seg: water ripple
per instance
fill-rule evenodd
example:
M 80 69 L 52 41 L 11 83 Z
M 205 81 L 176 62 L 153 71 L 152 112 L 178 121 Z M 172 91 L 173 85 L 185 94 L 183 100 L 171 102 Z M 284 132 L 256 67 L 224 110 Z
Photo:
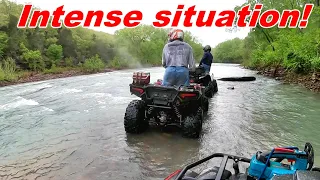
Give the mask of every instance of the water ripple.
M 165 133 L 153 128 L 140 135 L 132 135 L 124 133 L 123 118 L 126 106 L 132 100 L 138 98 L 130 94 L 128 84 L 131 83 L 132 70 L 123 70 L 117 72 L 50 80 L 42 82 L 24 84 L 0 88 L 0 154 L 1 158 L 0 167 L 0 179 L 52 179 L 56 180 L 71 179 L 85 180 L 90 179 L 145 179 L 162 179 L 171 172 L 189 163 L 216 152 L 224 152 L 249 157 L 258 150 L 267 150 L 277 145 L 295 145 L 302 147 L 306 141 L 310 141 L 316 149 L 320 149 L 320 140 L 314 134 L 318 134 L 320 101 L 320 96 L 297 86 L 283 85 L 271 79 L 258 76 L 255 82 L 226 82 L 218 81 L 219 91 L 210 101 L 209 111 L 206 115 L 200 139 L 196 140 L 182 138 L 179 133 Z M 255 72 L 240 68 L 236 65 L 219 65 L 212 66 L 215 77 L 255 75 Z M 145 70 L 151 73 L 152 82 L 163 77 L 164 68 L 150 68 Z M 218 165 L 215 161 L 209 161 L 196 169 L 202 169 L 209 166 Z M 320 162 L 320 156 L 316 153 L 316 163 Z M 235 90 L 228 90 L 231 85 Z M 243 165 L 241 170 L 247 166 Z

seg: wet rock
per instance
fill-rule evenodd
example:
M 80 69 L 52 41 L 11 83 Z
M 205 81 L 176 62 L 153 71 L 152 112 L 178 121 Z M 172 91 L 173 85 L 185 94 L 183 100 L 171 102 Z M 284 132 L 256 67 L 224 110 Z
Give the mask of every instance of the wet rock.
M 165 171 L 167 169 L 165 168 L 160 168 L 156 169 L 156 171 Z

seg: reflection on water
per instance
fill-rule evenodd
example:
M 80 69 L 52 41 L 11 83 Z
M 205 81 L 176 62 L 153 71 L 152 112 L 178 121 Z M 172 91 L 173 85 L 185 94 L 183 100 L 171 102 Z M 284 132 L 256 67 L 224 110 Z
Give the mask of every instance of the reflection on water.
M 258 150 L 268 150 L 275 146 L 295 145 L 302 148 L 307 141 L 311 142 L 315 149 L 316 165 L 320 166 L 320 156 L 318 152 L 320 148 L 320 140 L 317 136 L 320 125 L 319 115 L 320 101 L 320 96 L 295 85 L 282 85 L 272 79 L 257 76 L 257 81 L 251 82 L 226 82 L 218 81 L 219 91 L 210 101 L 209 111 L 206 115 L 201 136 L 198 140 L 182 138 L 179 133 L 165 133 L 153 128 L 140 135 L 130 135 L 125 133 L 123 126 L 123 117 L 127 104 L 136 97 L 130 94 L 128 85 L 131 81 L 132 69 L 117 72 L 52 80 L 0 88 L 0 179 L 77 179 L 81 180 L 94 179 L 162 179 L 170 173 L 182 166 L 216 152 L 222 152 L 250 157 Z M 213 66 L 213 72 L 215 77 L 255 75 L 255 72 L 243 69 L 236 65 L 219 64 Z M 163 77 L 164 68 L 140 69 L 151 72 L 151 82 Z M 218 161 L 204 164 L 204 166 L 215 165 Z M 234 86 L 234 90 L 227 89 Z

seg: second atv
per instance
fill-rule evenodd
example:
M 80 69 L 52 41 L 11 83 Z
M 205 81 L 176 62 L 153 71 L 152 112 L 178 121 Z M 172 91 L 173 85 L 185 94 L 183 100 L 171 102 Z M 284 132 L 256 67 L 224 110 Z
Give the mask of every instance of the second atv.
M 178 126 L 182 131 L 183 137 L 198 138 L 202 129 L 203 117 L 204 112 L 208 110 L 208 98 L 205 93 L 212 96 L 216 89 L 209 86 L 212 81 L 210 76 L 202 76 L 201 69 L 196 69 L 196 72 L 191 71 L 190 80 L 193 81 L 190 86 L 170 87 L 165 87 L 158 84 L 150 84 L 150 73 L 136 72 L 133 75 L 133 83 L 130 84 L 130 92 L 135 95 L 141 98 L 140 100 L 135 100 L 131 101 L 126 109 L 124 120 L 124 126 L 127 133 L 140 133 L 146 130 L 149 126 L 150 122 L 153 122 L 157 125 L 162 127 L 173 126 Z M 207 81 L 204 78 L 206 77 Z M 210 81 L 208 81 L 209 77 Z
M 189 69 L 190 82 L 191 84 L 196 83 L 206 87 L 205 88 L 204 93 L 206 97 L 211 98 L 212 98 L 214 94 L 218 91 L 217 81 L 213 78 L 213 75 L 208 75 L 210 74 L 205 73 L 205 69 L 203 67 L 199 66 L 194 70 Z

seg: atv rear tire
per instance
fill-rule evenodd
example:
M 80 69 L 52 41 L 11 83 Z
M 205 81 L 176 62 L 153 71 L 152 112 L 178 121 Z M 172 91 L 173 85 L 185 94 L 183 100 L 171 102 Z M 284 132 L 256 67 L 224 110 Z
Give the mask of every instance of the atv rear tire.
M 150 123 L 146 120 L 145 113 L 145 105 L 144 101 L 140 100 L 134 100 L 130 102 L 126 109 L 124 120 L 124 124 L 125 130 L 127 133 L 132 133 L 137 134 L 141 133 L 147 129 L 149 124 Z
M 184 137 L 191 138 L 198 138 L 202 129 L 203 115 L 203 109 L 201 108 L 199 108 L 198 111 L 185 117 L 182 129 L 182 134 Z

